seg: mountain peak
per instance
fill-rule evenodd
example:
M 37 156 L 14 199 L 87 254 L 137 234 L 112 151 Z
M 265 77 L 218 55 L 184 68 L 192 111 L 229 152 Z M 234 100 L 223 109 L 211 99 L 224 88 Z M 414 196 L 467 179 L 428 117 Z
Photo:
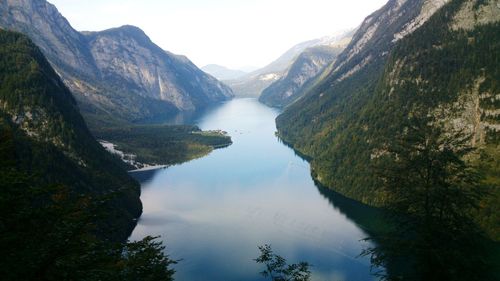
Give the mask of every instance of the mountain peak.
M 128 34 L 137 36 L 148 37 L 144 31 L 138 27 L 133 25 L 124 25 L 113 29 L 116 31 L 119 31 L 128 33 Z
M 92 32 L 86 32 L 85 35 L 89 36 L 90 34 L 90 37 L 98 35 L 107 35 L 132 38 L 138 41 L 145 42 L 152 42 L 145 32 L 143 30 L 136 26 L 130 25 L 123 25 L 123 26 L 107 29 L 102 31 Z
M 116 122 L 140 122 L 148 120 L 164 120 L 179 111 L 190 111 L 200 109 L 213 103 L 228 99 L 232 96 L 231 90 L 211 76 L 205 74 L 185 57 L 170 53 L 157 46 L 139 27 L 127 25 L 98 32 L 77 32 L 58 11 L 55 6 L 44 0 L 1 0 L 0 5 L 0 27 L 9 30 L 17 31 L 27 35 L 37 44 L 69 88 L 73 91 L 84 115 L 95 123 L 106 124 Z

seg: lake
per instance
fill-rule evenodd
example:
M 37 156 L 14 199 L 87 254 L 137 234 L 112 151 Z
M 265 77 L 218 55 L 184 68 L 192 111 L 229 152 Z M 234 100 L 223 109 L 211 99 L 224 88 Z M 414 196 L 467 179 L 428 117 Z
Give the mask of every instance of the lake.
M 230 147 L 216 150 L 206 157 L 168 168 L 131 173 L 141 182 L 144 211 L 131 237 L 132 241 L 148 235 L 160 235 L 171 258 L 182 259 L 176 266 L 176 280 L 197 281 L 266 280 L 258 274 L 264 268 L 253 261 L 259 254 L 257 246 L 270 243 L 274 252 L 284 257 L 291 263 L 306 261 L 312 264 L 313 280 L 377 280 L 371 275 L 369 258 L 358 256 L 368 243 L 359 241 L 368 236 L 360 222 L 372 215 L 372 209 L 316 185 L 311 178 L 309 164 L 281 142 L 275 135 L 275 119 L 280 111 L 262 105 L 255 99 L 233 99 L 205 113 L 194 122 L 203 130 L 221 129 L 228 132 L 234 142 Z

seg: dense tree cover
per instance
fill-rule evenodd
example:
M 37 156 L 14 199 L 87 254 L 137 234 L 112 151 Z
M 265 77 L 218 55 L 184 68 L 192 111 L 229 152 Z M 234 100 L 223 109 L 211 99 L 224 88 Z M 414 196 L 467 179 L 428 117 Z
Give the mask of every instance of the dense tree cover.
M 0 274 L 3 280 L 172 280 L 173 272 L 170 266 L 175 262 L 164 255 L 164 247 L 151 236 L 137 242 L 122 243 L 129 234 L 141 210 L 138 184 L 127 175 L 120 160 L 111 156 L 93 139 L 77 109 L 74 99 L 36 46 L 26 36 L 0 30 Z
M 100 129 L 94 132 L 95 136 L 99 139 L 105 140 L 115 144 L 117 149 L 126 153 L 136 155 L 136 161 L 145 164 L 151 164 L 166 165 L 177 164 L 201 157 L 209 153 L 215 148 L 219 148 L 227 146 L 232 143 L 231 138 L 222 132 L 214 131 L 201 131 L 197 126 L 183 125 L 144 125 L 140 126 L 126 126 Z
M 164 247 L 152 237 L 147 237 L 140 241 L 124 243 L 104 239 L 95 233 L 99 233 L 97 221 L 109 218 L 106 202 L 113 197 L 92 197 L 88 195 L 77 195 L 68 187 L 61 185 L 39 185 L 34 177 L 18 171 L 2 158 L 0 169 L 0 271 L 3 280 L 149 280 L 173 280 L 174 271 L 170 267 L 176 262 L 164 254 Z M 3 152 L 7 144 L 2 142 L 0 148 Z
M 439 126 L 440 121 L 431 116 L 426 112 L 424 116 L 413 116 L 407 123 L 405 127 L 388 146 L 385 154 L 377 159 L 377 176 L 380 181 L 378 187 L 386 196 L 386 208 L 396 226 L 382 237 L 377 237 L 379 243 L 374 247 L 367 250 L 365 254 L 371 255 L 373 265 L 385 266 L 397 256 L 409 257 L 412 270 L 400 276 L 382 275 L 388 280 L 496 280 L 487 267 L 495 265 L 484 258 L 482 235 L 474 220 L 472 210 L 476 209 L 484 193 L 476 168 L 467 163 L 464 159 L 470 156 L 474 149 L 470 146 L 470 136 L 461 131 L 451 133 L 443 131 L 443 126 Z
M 14 167 L 30 175 L 41 184 L 62 184 L 69 187 L 76 194 L 99 195 L 115 194 L 114 199 L 109 201 L 107 205 L 113 217 L 102 221 L 102 232 L 118 239 L 125 239 L 135 224 L 133 219 L 139 216 L 142 208 L 139 198 L 139 185 L 125 172 L 123 163 L 105 151 L 95 140 L 87 128 L 72 96 L 37 47 L 26 37 L 20 34 L 0 30 L 0 133 L 14 144 L 4 151 L 12 157 Z
M 392 138 L 402 130 L 406 121 L 412 114 L 416 104 L 421 104 L 430 109 L 431 114 L 443 113 L 446 129 L 460 126 L 474 133 L 473 137 L 479 156 L 469 160 L 481 166 L 480 172 L 486 174 L 481 183 L 491 195 L 482 200 L 477 218 L 492 238 L 499 239 L 499 215 L 498 208 L 500 197 L 499 178 L 500 172 L 498 163 L 499 153 L 499 133 L 487 125 L 498 126 L 498 115 L 492 114 L 498 107 L 497 95 L 500 91 L 498 87 L 500 48 L 500 26 L 499 22 L 475 26 L 472 30 L 451 29 L 450 25 L 456 12 L 465 1 L 455 0 L 447 4 L 434 15 L 420 29 L 396 43 L 388 55 L 374 57 L 370 63 L 356 73 L 341 81 L 333 74 L 317 85 L 302 99 L 291 106 L 276 119 L 280 136 L 297 150 L 313 158 L 311 165 L 313 175 L 322 183 L 349 197 L 374 205 L 384 205 L 388 195 L 377 190 L 376 176 L 372 168 L 373 161 L 385 151 Z M 470 16 L 474 18 L 474 11 L 469 11 Z

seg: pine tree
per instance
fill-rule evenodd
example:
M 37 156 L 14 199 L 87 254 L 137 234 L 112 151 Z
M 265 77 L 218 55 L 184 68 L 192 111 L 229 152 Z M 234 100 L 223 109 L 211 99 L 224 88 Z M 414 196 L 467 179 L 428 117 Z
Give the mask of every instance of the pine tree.
M 381 239 L 379 245 L 365 251 L 365 254 L 370 255 L 374 264 L 380 266 L 386 265 L 390 259 L 398 256 L 409 257 L 415 272 L 404 279 L 417 280 L 477 280 L 483 269 L 483 263 L 479 254 L 481 234 L 472 217 L 472 213 L 483 195 L 479 173 L 465 160 L 473 154 L 474 150 L 470 145 L 470 136 L 461 131 L 449 132 L 440 120 L 423 110 L 408 119 L 403 131 L 388 145 L 386 153 L 377 160 L 376 169 L 380 183 L 379 192 L 383 193 L 386 199 L 385 205 L 396 227 Z M 384 276 L 388 281 L 395 277 Z

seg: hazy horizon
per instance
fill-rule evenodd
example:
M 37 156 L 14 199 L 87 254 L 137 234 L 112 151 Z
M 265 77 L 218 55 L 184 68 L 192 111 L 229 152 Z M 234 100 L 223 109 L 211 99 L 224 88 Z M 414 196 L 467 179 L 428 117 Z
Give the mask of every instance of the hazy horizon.
M 134 25 L 144 30 L 154 43 L 164 49 L 177 54 L 186 56 L 200 68 L 208 64 L 216 64 L 235 69 L 241 69 L 245 67 L 263 67 L 278 57 L 295 44 L 333 34 L 339 31 L 357 27 L 364 18 L 385 4 L 388 0 L 354 0 L 350 1 L 328 0 L 311 0 L 307 1 L 295 0 L 265 0 L 242 1 L 219 0 L 209 1 L 195 0 L 173 1 L 149 0 L 138 1 L 130 0 L 89 0 L 85 1 L 71 0 L 49 0 L 68 20 L 73 27 L 80 31 L 98 31 L 125 25 Z

